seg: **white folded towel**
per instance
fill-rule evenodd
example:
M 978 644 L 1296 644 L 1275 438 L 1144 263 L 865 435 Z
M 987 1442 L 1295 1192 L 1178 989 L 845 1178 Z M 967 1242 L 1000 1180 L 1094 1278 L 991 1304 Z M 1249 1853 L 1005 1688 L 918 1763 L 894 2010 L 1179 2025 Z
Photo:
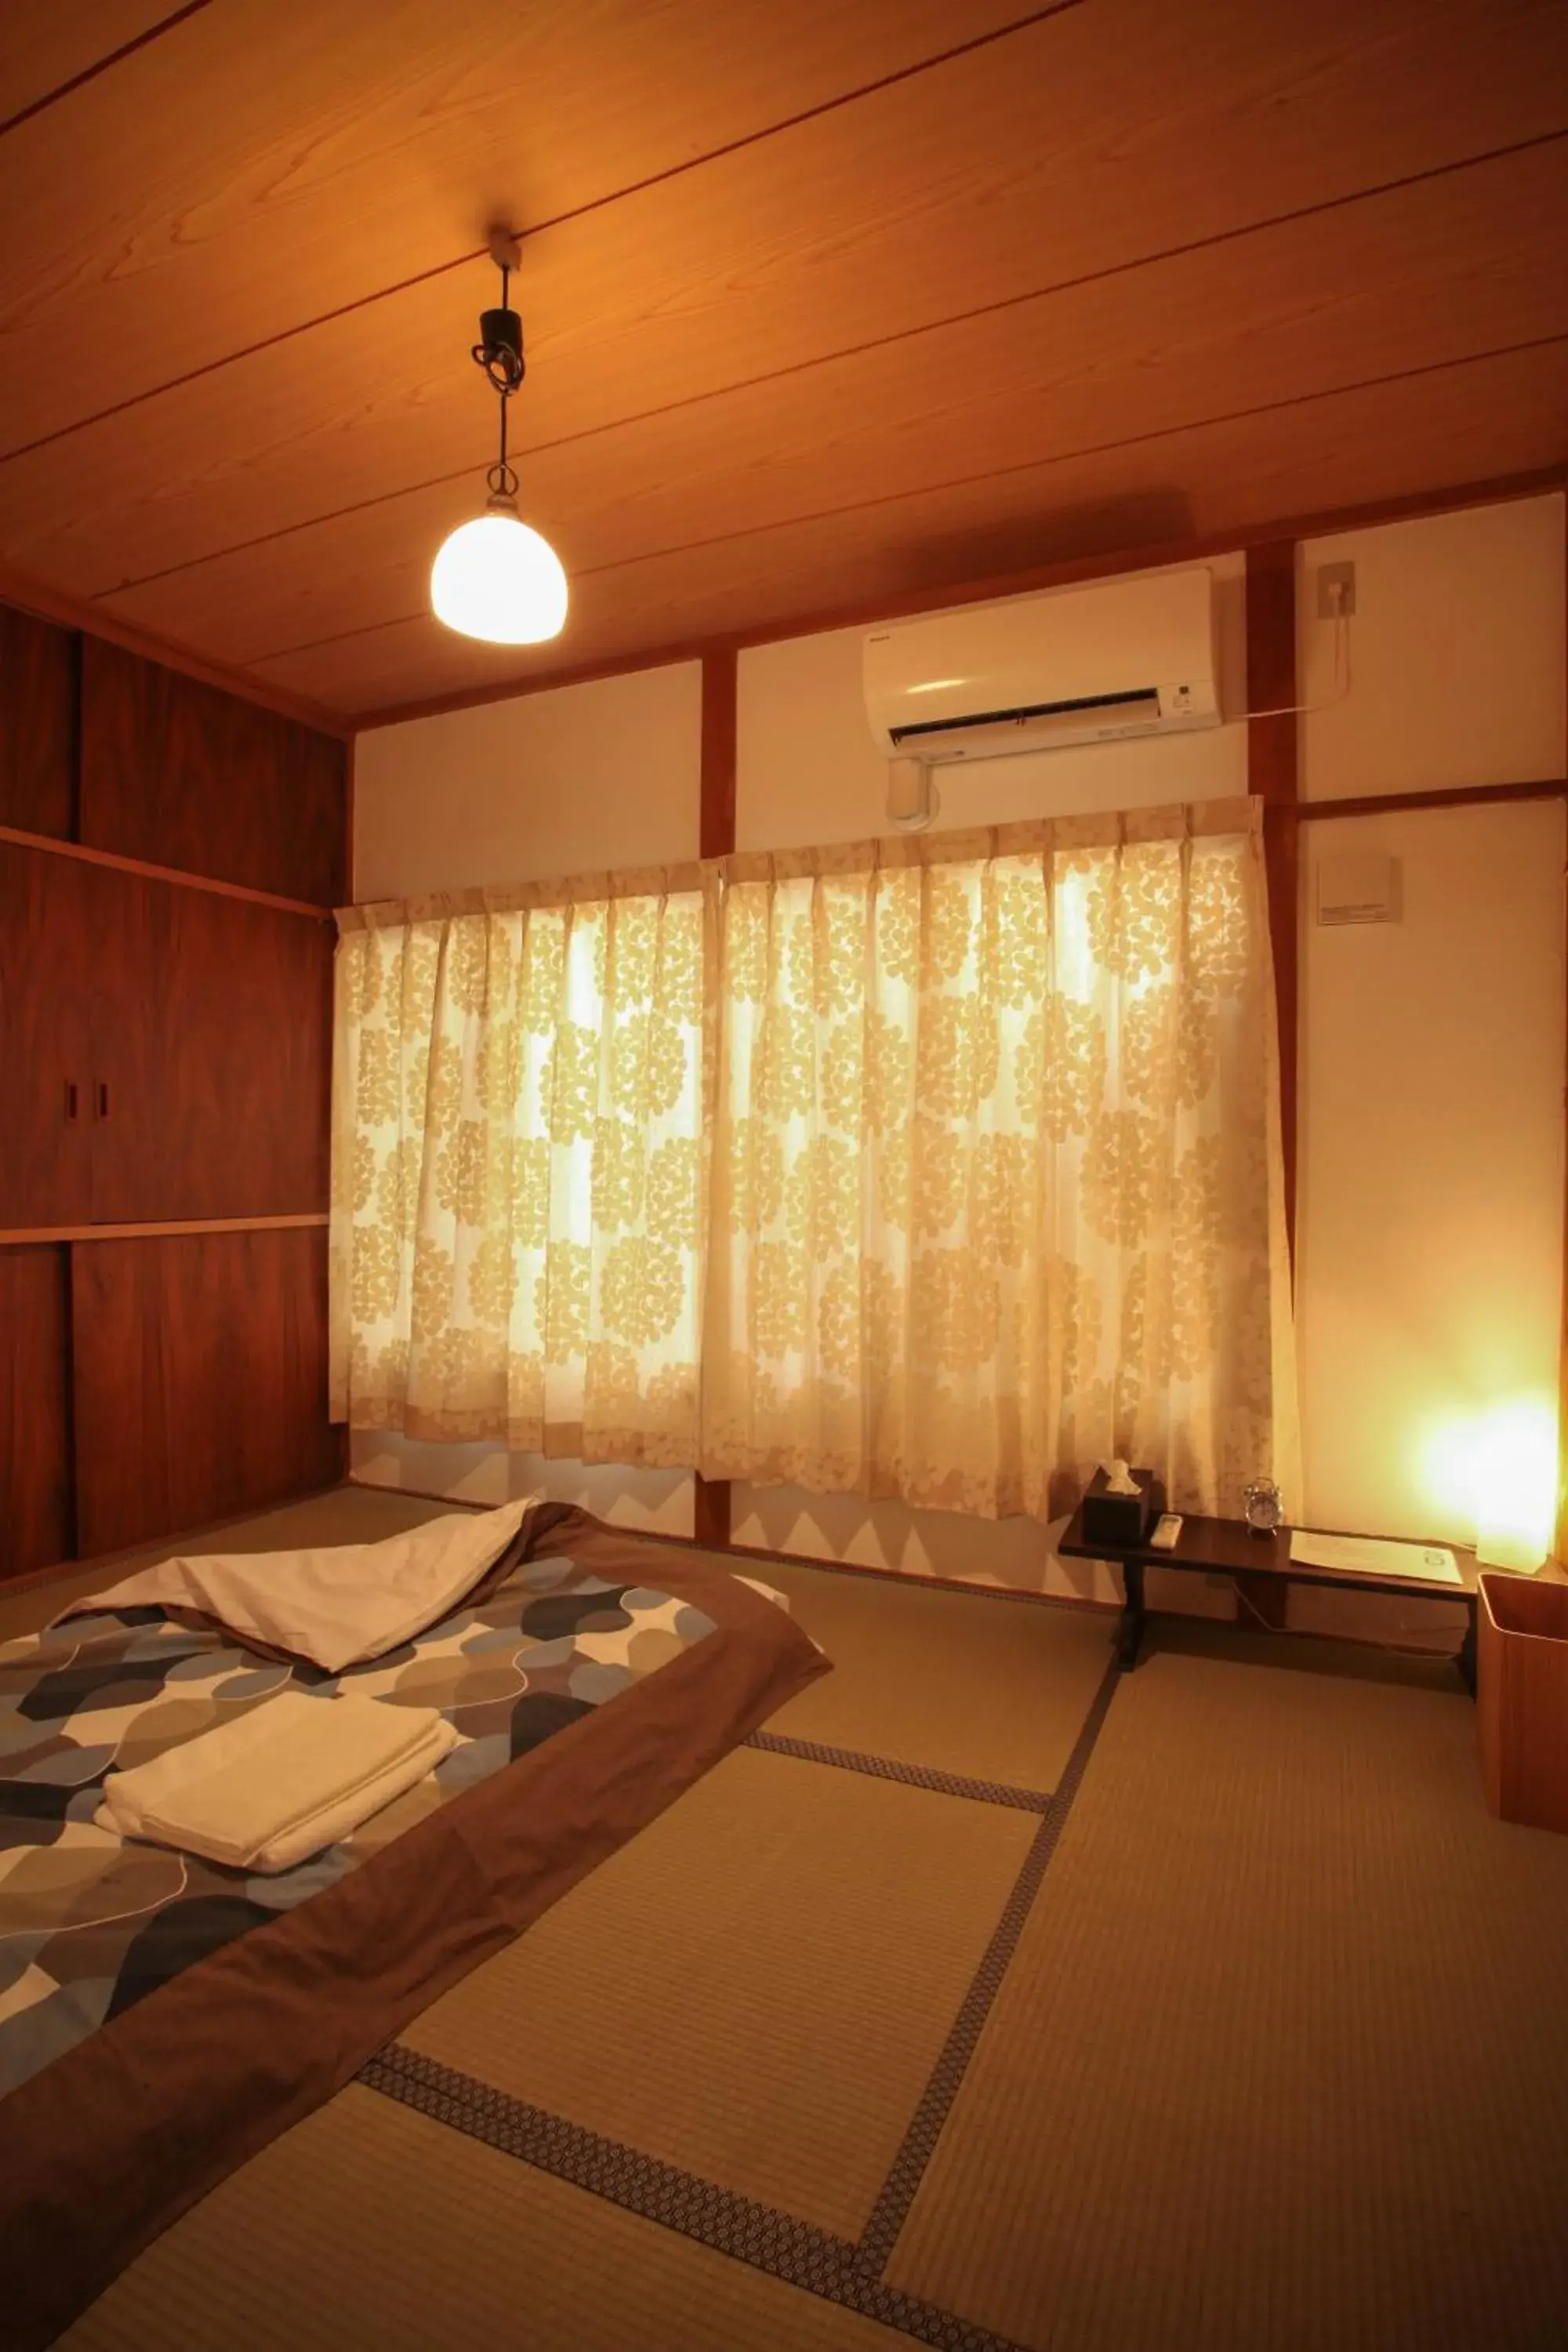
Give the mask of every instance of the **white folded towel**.
M 108 1774 L 95 1820 L 101 1828 L 185 1851 L 223 1864 L 266 1874 L 280 1873 L 342 1838 L 426 1776 L 458 1741 L 455 1728 L 437 1711 L 350 1696 L 320 1698 L 286 1689 L 237 1717 L 132 1769 Z

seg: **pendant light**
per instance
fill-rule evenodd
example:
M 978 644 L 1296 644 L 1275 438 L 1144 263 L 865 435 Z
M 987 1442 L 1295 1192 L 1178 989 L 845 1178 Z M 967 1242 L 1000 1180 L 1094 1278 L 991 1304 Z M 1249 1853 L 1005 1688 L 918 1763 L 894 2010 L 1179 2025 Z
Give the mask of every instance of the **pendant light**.
M 431 574 L 431 602 L 437 618 L 458 633 L 498 644 L 534 644 L 557 636 L 567 616 L 568 585 L 561 562 L 544 537 L 521 520 L 517 510 L 518 478 L 508 458 L 507 403 L 518 392 L 525 373 L 521 317 L 507 305 L 510 274 L 520 259 L 518 246 L 508 232 L 493 232 L 489 249 L 501 273 L 501 306 L 481 313 L 479 341 L 471 352 L 500 399 L 499 459 L 487 471 L 486 511 L 450 532 L 436 557 Z

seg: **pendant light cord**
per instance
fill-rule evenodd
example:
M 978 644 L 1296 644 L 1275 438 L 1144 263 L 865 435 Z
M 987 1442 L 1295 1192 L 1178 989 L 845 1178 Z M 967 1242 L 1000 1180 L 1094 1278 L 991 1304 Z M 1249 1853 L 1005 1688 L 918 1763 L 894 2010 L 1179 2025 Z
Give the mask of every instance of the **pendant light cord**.
M 497 382 L 494 373 L 487 366 L 487 373 L 497 388 L 500 404 L 499 460 L 487 471 L 487 483 L 493 499 L 515 500 L 519 487 L 518 477 L 508 457 L 508 402 L 516 386 L 509 382 Z M 509 309 L 510 268 L 501 264 L 501 310 Z

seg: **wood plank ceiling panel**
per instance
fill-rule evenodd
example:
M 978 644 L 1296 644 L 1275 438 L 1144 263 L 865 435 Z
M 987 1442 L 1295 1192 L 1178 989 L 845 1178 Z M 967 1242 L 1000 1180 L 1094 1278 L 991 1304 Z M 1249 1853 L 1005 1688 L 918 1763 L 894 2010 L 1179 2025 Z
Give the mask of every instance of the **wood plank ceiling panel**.
M 526 470 L 526 513 L 555 543 L 573 578 L 713 539 L 1052 459 L 1542 340 L 1568 327 L 1560 288 L 1540 267 L 1540 254 L 1568 246 L 1568 140 L 1144 267 L 1131 304 L 1123 281 L 1104 278 L 677 409 L 537 455 Z M 431 558 L 446 531 L 478 506 L 474 481 L 468 476 L 189 568 L 113 600 L 115 612 L 176 638 L 199 635 L 224 659 L 244 664 L 424 608 Z M 570 620 L 555 657 L 572 662 L 577 628 Z
M 484 244 L 484 224 L 500 205 L 531 223 L 572 213 L 1016 20 L 1026 7 L 1002 0 L 793 0 L 785 19 L 773 0 L 668 0 L 656 10 L 636 0 L 339 0 L 312 13 L 309 39 L 280 37 L 277 0 L 222 0 L 15 131 L 0 149 L 0 217 L 27 226 L 0 254 L 0 310 L 7 339 L 3 446 L 8 450 L 426 270 L 446 268 Z M 59 353 L 89 320 L 94 364 L 61 369 Z
M 144 37 L 170 17 L 186 13 L 180 0 L 7 0 L 0 13 L 0 131 L 25 110 L 39 105 L 137 39 Z
M 753 635 L 829 607 L 851 610 L 1030 567 L 1201 537 L 1242 536 L 1281 517 L 1315 513 L 1561 465 L 1568 400 L 1568 341 L 1310 400 L 1288 409 L 1152 436 L 1133 446 L 1093 453 L 726 540 L 586 577 L 577 583 L 572 663 L 586 665 L 732 633 Z M 258 675 L 363 713 L 566 667 L 559 646 L 529 656 L 457 638 L 422 612 L 415 619 L 258 664 Z
M 1084 278 L 1563 127 L 1568 121 L 1568 11 L 1510 5 L 1512 47 L 1500 40 L 1496 7 L 1447 3 L 1442 43 L 1421 0 L 1384 0 L 1287 19 L 1237 0 L 1173 11 L 1160 0 L 1100 0 L 528 240 L 521 284 L 531 365 L 518 422 L 530 463 L 558 442 Z M 466 354 L 478 310 L 496 284 L 486 262 L 363 308 L 0 467 L 0 541 L 16 562 L 79 594 L 99 594 L 326 514 L 441 479 L 477 484 L 490 450 L 494 415 Z M 1129 53 L 1142 59 L 1135 101 L 1124 68 Z M 1121 298 L 1135 317 L 1141 286 L 1127 278 Z

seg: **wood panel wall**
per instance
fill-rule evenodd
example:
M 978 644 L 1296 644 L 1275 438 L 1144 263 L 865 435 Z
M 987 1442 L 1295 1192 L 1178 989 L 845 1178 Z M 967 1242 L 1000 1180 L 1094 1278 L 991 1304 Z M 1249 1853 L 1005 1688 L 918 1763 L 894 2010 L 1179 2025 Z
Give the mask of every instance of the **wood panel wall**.
M 332 905 L 346 890 L 347 757 L 343 743 L 116 646 L 0 607 L 0 1093 L 6 1139 L 0 1159 L 0 1576 L 159 1536 L 329 1482 L 342 1466 L 342 1441 L 327 1422 L 326 1348 Z
M 0 606 L 0 822 L 35 833 L 69 838 L 75 828 L 79 641 L 71 632 L 8 607 Z
M 326 1486 L 340 1474 L 342 1453 L 327 1412 L 327 1234 L 319 1228 L 99 1242 L 71 1250 L 74 1429 L 83 1467 L 79 1505 L 80 1549 L 93 1555 Z
M 129 922 L 119 935 L 129 973 L 138 974 L 142 995 L 133 1019 L 112 1020 L 94 1073 L 111 1087 L 109 1118 L 95 1132 L 109 1175 L 95 1169 L 94 1215 L 109 1221 L 229 1218 L 323 1209 L 328 1199 L 332 925 L 185 887 L 126 877 Z
M 329 907 L 345 898 L 344 745 L 279 714 L 90 636 L 83 644 L 80 767 L 80 838 L 85 843 L 136 858 Z
M 52 852 L 0 843 L 0 1097 L 6 1135 L 0 1154 L 0 1232 L 92 1218 L 91 1089 L 92 1077 L 90 971 L 95 954 L 94 923 L 110 911 L 100 904 L 95 869 Z
M 0 1248 L 0 1578 L 72 1555 L 74 1546 L 67 1251 L 59 1247 Z

